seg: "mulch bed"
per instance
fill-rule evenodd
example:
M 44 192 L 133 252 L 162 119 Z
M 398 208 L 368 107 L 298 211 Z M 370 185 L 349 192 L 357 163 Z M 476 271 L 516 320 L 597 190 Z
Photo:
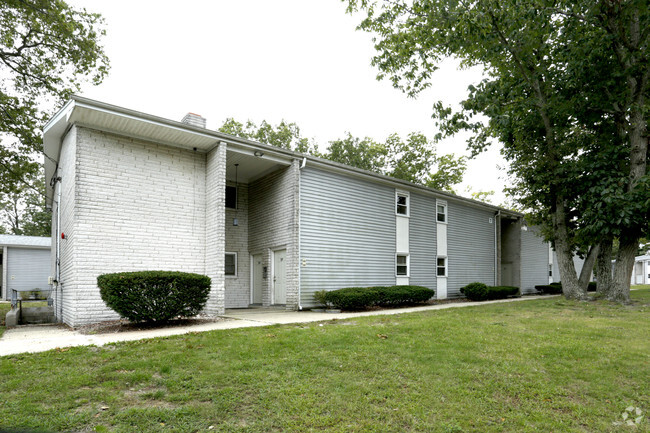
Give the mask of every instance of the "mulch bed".
M 220 322 L 229 319 L 221 318 L 209 318 L 201 316 L 187 319 L 175 319 L 165 322 L 155 323 L 134 323 L 130 322 L 126 319 L 122 319 L 110 321 L 106 321 L 93 324 L 85 325 L 75 328 L 75 330 L 83 334 L 100 334 L 139 331 L 153 329 L 157 329 L 172 328 L 182 326 L 190 326 L 208 323 Z

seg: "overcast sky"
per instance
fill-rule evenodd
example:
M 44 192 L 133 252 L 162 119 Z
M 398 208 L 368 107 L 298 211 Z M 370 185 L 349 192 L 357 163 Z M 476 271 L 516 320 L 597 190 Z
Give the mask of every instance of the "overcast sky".
M 345 4 L 335 0 L 240 0 L 236 1 L 100 0 L 68 0 L 69 4 L 102 14 L 106 21 L 107 34 L 104 45 L 111 64 L 110 74 L 99 87 L 85 86 L 82 96 L 179 121 L 189 111 L 203 115 L 210 129 L 217 129 L 227 117 L 259 123 L 263 120 L 276 124 L 283 120 L 297 123 L 303 135 L 314 139 L 324 148 L 329 140 L 340 138 L 346 133 L 383 140 L 391 133 L 422 132 L 431 138 L 437 131 L 431 116 L 433 103 L 438 100 L 454 105 L 464 98 L 468 84 L 480 80 L 480 70 L 459 71 L 451 60 L 435 75 L 433 87 L 413 100 L 391 86 L 388 81 L 376 81 L 377 70 L 369 64 L 374 53 L 371 35 L 354 30 L 361 18 L 345 14 Z M 501 203 L 504 173 L 496 168 L 505 165 L 495 148 L 469 163 L 464 183 L 456 189 L 462 196 L 467 185 L 475 191 L 496 190 L 495 203 Z M 438 153 L 467 154 L 464 141 L 461 137 L 439 144 Z

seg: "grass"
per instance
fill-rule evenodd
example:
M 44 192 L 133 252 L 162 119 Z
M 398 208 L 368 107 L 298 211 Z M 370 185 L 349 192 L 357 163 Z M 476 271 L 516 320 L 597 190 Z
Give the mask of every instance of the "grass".
M 650 431 L 650 423 L 645 419 L 635 428 L 613 425 L 627 406 L 641 407 L 647 417 L 650 410 L 648 379 L 650 372 L 650 289 L 632 291 L 635 305 L 621 306 L 601 302 L 577 303 L 558 298 L 391 316 L 378 316 L 311 324 L 228 330 L 94 347 L 63 349 L 44 353 L 0 358 L 0 427 L 42 428 L 48 431 L 153 432 L 504 432 L 538 432 Z

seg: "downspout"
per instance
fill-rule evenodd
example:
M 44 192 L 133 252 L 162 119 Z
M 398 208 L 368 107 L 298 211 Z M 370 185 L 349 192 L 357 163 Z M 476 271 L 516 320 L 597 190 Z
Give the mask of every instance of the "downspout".
M 500 220 L 501 212 L 499 209 L 495 214 L 494 236 L 494 285 L 497 286 L 498 276 L 498 243 L 497 228 L 497 224 L 500 224 Z
M 60 225 L 61 211 L 60 213 L 61 205 L 61 177 L 56 177 L 54 180 L 54 184 L 55 188 L 58 188 L 57 193 L 57 210 L 56 233 L 56 247 L 55 262 L 56 298 L 57 306 L 59 310 L 58 320 L 62 321 L 62 287 L 60 281 L 60 252 L 61 232 Z
M 298 252 L 298 310 L 302 312 L 301 295 L 301 270 L 302 264 L 301 255 L 302 255 L 300 239 L 301 239 L 301 210 L 300 205 L 301 183 L 301 170 L 306 166 L 307 158 L 303 157 L 302 163 L 299 167 L 298 176 L 298 216 L 298 246 L 297 244 Z

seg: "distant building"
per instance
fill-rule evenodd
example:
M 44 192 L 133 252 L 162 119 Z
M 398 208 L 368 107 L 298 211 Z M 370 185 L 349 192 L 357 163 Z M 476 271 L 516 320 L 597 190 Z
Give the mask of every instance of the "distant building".
M 6 235 L 0 235 L 0 239 L 1 299 L 7 300 L 11 298 L 11 289 L 22 290 L 49 290 L 48 278 L 50 274 L 50 262 L 51 238 L 44 237 Z

